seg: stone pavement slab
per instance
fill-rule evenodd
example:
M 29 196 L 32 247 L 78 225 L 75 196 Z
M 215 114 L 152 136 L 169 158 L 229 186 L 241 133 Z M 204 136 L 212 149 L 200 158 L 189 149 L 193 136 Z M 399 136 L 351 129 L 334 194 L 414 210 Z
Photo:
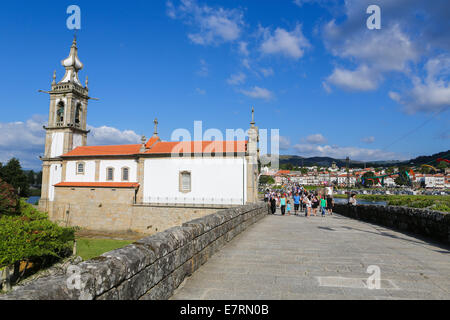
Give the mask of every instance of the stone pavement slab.
M 203 299 L 244 300 L 319 300 L 336 299 L 355 300 L 364 299 L 450 299 L 450 252 L 448 247 L 376 225 L 374 225 L 333 214 L 332 216 L 316 217 L 270 215 L 255 224 L 235 238 L 212 257 L 179 287 L 171 299 L 199 300 Z M 372 274 L 367 271 L 369 266 L 379 266 L 381 289 L 369 289 L 368 279 Z

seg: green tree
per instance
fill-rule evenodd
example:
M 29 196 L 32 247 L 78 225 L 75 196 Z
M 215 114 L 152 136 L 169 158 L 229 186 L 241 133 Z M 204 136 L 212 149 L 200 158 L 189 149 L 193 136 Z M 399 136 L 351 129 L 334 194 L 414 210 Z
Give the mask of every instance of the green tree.
M 23 171 L 21 166 L 19 160 L 15 158 L 11 158 L 6 165 L 2 166 L 0 176 L 4 181 L 13 186 L 17 193 L 22 197 L 27 197 L 29 194 L 29 185 L 28 178 L 24 171 Z
M 262 184 L 274 184 L 275 182 L 274 178 L 270 176 L 265 175 L 261 175 L 259 181 Z
M 36 183 L 37 185 L 41 185 L 42 183 L 42 171 L 39 171 L 37 174 L 36 179 Z
M 36 175 L 34 171 L 32 170 L 28 172 L 28 181 L 29 185 L 33 186 L 36 182 Z
M 441 161 L 437 167 L 437 169 L 440 169 L 442 171 L 446 171 L 444 170 L 448 167 L 448 163 L 444 162 L 446 161 Z
M 365 187 L 370 187 L 374 185 L 375 183 L 375 181 L 369 179 L 375 176 L 374 172 L 370 171 L 369 171 L 365 173 L 364 174 L 362 177 L 362 185 Z
M 14 188 L 1 179 L 0 180 L 0 218 L 3 214 L 7 215 L 16 214 L 18 211 L 19 201 L 17 196 L 16 196 Z
M 411 168 L 407 166 L 403 166 L 399 167 L 399 174 L 397 178 L 395 178 L 394 183 L 395 181 L 396 185 L 403 186 L 411 186 L 411 181 L 406 173 L 410 174 L 409 173 L 411 169 Z

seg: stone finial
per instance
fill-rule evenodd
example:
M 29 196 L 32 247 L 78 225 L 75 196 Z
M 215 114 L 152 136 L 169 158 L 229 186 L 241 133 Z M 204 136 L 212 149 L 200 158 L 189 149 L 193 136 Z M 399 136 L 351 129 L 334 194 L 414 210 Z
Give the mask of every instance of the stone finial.
M 255 124 L 254 115 L 254 107 L 252 107 L 252 119 L 251 123 L 250 123 L 253 128 Z
M 157 118 L 155 118 L 154 123 L 154 136 L 157 136 L 158 133 L 157 132 L 158 121 Z
M 85 84 L 85 88 L 88 88 L 88 76 L 86 76 Z
M 52 80 L 52 85 L 55 85 L 56 83 L 56 70 L 54 70 L 53 77 L 52 76 L 53 82 Z
M 143 135 L 141 138 L 141 142 L 142 144 L 140 150 L 140 152 L 144 152 L 146 149 L 146 142 L 147 140 L 145 136 Z

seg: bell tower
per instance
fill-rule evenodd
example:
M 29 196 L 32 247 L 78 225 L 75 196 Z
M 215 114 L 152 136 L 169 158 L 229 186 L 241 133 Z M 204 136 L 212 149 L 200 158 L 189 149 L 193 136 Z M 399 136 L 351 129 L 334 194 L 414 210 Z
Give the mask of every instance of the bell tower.
M 45 147 L 44 156 L 40 158 L 43 162 L 43 176 L 40 208 L 45 211 L 49 211 L 48 202 L 53 200 L 54 189 L 53 185 L 57 183 L 61 182 L 63 172 L 62 163 L 60 156 L 80 146 L 85 146 L 87 142 L 87 134 L 90 132 L 86 130 L 87 110 L 89 98 L 88 93 L 88 81 L 86 77 L 85 87 L 79 82 L 78 73 L 83 67 L 83 65 L 78 57 L 78 51 L 76 37 L 74 37 L 69 56 L 60 63 L 65 69 L 65 74 L 61 81 L 56 82 L 56 70 L 53 75 L 53 80 L 51 84 L 51 91 L 44 91 L 50 95 L 50 106 L 49 111 L 48 126 L 43 128 L 46 130 Z

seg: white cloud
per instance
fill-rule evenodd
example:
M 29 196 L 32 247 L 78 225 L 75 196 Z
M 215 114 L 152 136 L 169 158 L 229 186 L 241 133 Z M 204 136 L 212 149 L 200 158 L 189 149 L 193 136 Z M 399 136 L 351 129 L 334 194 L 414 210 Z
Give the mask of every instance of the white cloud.
M 231 85 L 238 85 L 244 83 L 245 83 L 246 77 L 247 76 L 243 73 L 242 72 L 235 74 L 231 75 L 229 79 L 227 79 L 227 83 Z
M 326 143 L 327 140 L 326 139 L 322 134 L 312 134 L 314 135 L 310 135 L 306 138 L 306 142 L 310 143 L 311 144 L 319 144 Z
M 345 23 L 341 26 L 336 24 L 335 20 L 331 20 L 324 28 L 324 34 L 325 44 L 329 51 L 335 56 L 357 64 L 356 70 L 352 71 L 342 68 L 335 68 L 332 74 L 327 78 L 327 82 L 347 90 L 367 91 L 377 89 L 383 78 L 383 74 L 390 72 L 400 72 L 406 74 L 410 73 L 410 66 L 419 60 L 420 56 L 420 49 L 402 29 L 399 24 L 395 24 L 384 27 L 380 30 L 373 31 L 366 28 L 356 28 L 358 31 L 348 33 L 348 27 Z
M 205 60 L 201 59 L 200 62 L 200 68 L 197 72 L 197 76 L 198 75 L 202 77 L 207 77 L 209 74 L 209 69 L 208 65 Z
M 251 69 L 249 59 L 246 58 L 242 60 L 242 65 L 246 68 L 250 70 Z
M 448 81 L 450 74 L 450 55 L 441 55 L 431 59 L 425 64 L 425 68 L 427 75 L 424 79 L 415 76 L 412 80 L 413 85 L 412 89 L 401 94 L 393 91 L 389 92 L 389 97 L 396 102 L 404 105 L 404 110 L 408 113 L 414 113 L 419 111 L 432 112 L 443 110 L 445 108 L 450 107 L 450 86 Z
M 242 55 L 247 56 L 249 56 L 248 43 L 243 41 L 239 42 L 239 51 Z
M 88 145 L 94 146 L 97 145 L 110 145 L 133 144 L 140 144 L 141 137 L 132 130 L 125 130 L 121 131 L 115 128 L 106 126 L 98 127 L 93 127 L 88 125 L 87 129 L 91 131 L 88 135 Z
M 304 54 L 304 50 L 311 46 L 308 40 L 304 36 L 301 29 L 302 27 L 298 23 L 294 30 L 290 31 L 290 32 L 282 28 L 277 28 L 272 34 L 268 28 L 263 28 L 259 31 L 263 33 L 263 42 L 261 45 L 260 49 L 263 53 L 268 54 L 278 54 L 286 56 L 290 58 L 297 59 L 301 58 Z
M 198 88 L 195 89 L 197 93 L 201 95 L 205 95 L 206 94 L 206 90 Z
M 280 150 L 288 150 L 290 147 L 291 143 L 289 137 L 279 136 L 279 146 Z
M 377 88 L 379 80 L 380 75 L 367 67 L 368 66 L 363 65 L 357 69 L 353 71 L 339 68 L 335 68 L 332 74 L 328 77 L 326 82 L 324 83 L 324 87 L 329 93 L 330 87 L 329 89 L 328 82 L 336 86 L 346 90 L 365 91 L 373 90 Z
M 262 68 L 260 69 L 261 73 L 265 76 L 263 77 L 268 77 L 274 75 L 274 72 L 272 68 Z
M 273 98 L 273 94 L 270 90 L 263 88 L 257 87 L 259 86 L 254 86 L 252 89 L 248 90 L 240 90 L 240 92 L 247 96 L 254 98 L 267 100 L 271 100 Z
M 368 136 L 370 137 L 365 137 L 360 140 L 363 142 L 369 144 L 371 144 L 375 142 L 375 138 L 372 136 Z
M 195 0 L 181 0 L 179 6 L 175 6 L 171 1 L 167 2 L 167 15 L 174 19 L 180 19 L 190 26 L 197 30 L 195 32 L 189 33 L 188 36 L 193 43 L 201 45 L 213 45 L 225 42 L 231 42 L 236 40 L 240 37 L 244 23 L 243 20 L 243 13 L 239 10 L 235 9 L 231 10 L 222 8 L 213 8 L 206 5 L 198 5 Z
M 381 150 L 375 149 L 369 149 L 353 147 L 345 147 L 325 145 L 303 144 L 298 144 L 292 147 L 302 156 L 309 157 L 315 156 L 326 157 L 330 157 L 339 159 L 343 159 L 349 156 L 351 160 L 367 161 L 388 160 L 402 160 L 405 158 L 398 154 L 391 152 L 386 152 Z
M 36 170 L 40 170 L 42 164 L 38 157 L 44 155 L 45 141 L 45 131 L 43 127 L 47 122 L 47 117 L 40 115 L 36 115 L 24 122 L 20 122 L 0 123 L 0 162 L 4 163 L 14 157 L 19 159 L 23 168 Z M 99 128 L 88 126 L 88 130 L 92 130 L 88 136 L 88 141 L 89 145 L 104 145 L 127 144 L 135 144 L 140 142 L 140 137 L 134 131 L 128 130 L 121 131 L 115 128 L 103 126 Z

